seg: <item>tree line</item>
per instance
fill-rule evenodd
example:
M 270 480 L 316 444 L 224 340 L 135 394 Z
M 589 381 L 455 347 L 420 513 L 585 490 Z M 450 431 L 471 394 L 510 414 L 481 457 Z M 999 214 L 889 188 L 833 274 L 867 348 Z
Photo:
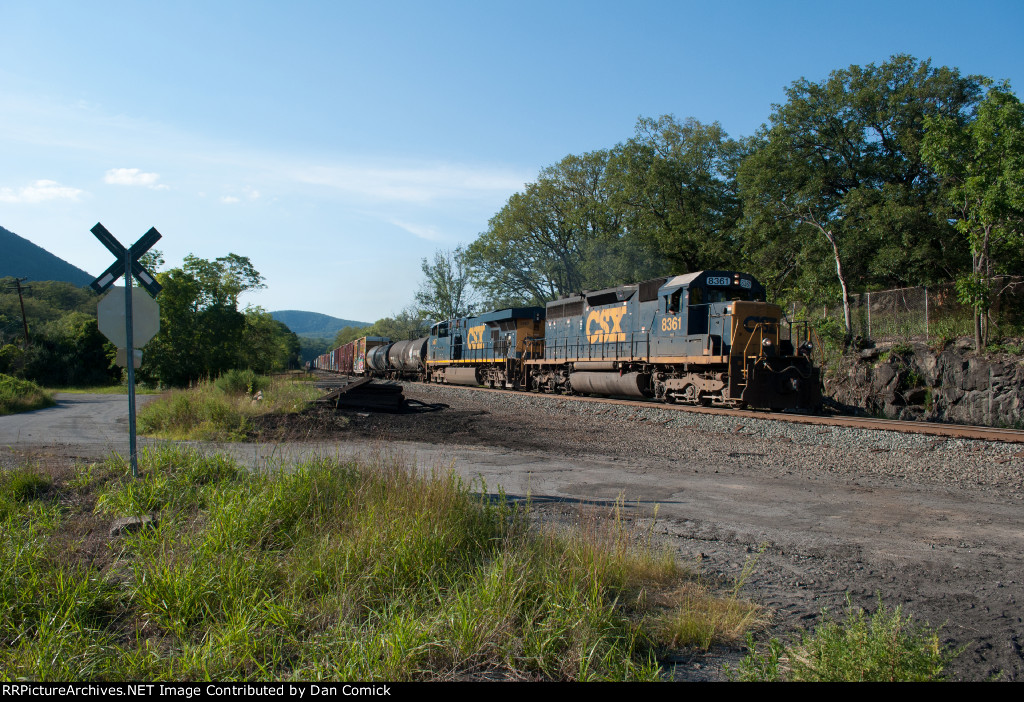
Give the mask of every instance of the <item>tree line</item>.
M 238 368 L 264 373 L 299 366 L 299 338 L 284 325 L 259 307 L 238 308 L 242 292 L 264 288 L 263 279 L 247 257 L 231 254 L 211 260 L 187 255 L 182 266 L 155 273 L 162 289 L 157 298 L 160 305 L 160 331 L 145 348 L 137 379 L 154 385 L 183 386 Z M 96 316 L 97 295 L 89 289 L 53 281 L 33 282 L 23 296 L 30 332 L 27 344 L 22 337 L 22 323 L 18 298 L 0 284 L 0 372 L 17 375 L 45 386 L 104 385 L 121 380 L 123 370 L 114 364 L 116 349 L 98 330 Z M 164 262 L 159 252 L 149 252 L 142 261 L 150 271 L 158 271 Z
M 509 198 L 474 242 L 423 260 L 423 281 L 411 311 L 425 318 L 440 319 L 512 305 L 537 304 L 571 293 L 700 269 L 744 269 L 760 277 L 776 301 L 800 300 L 843 304 L 847 336 L 852 330 L 848 297 L 854 292 L 955 282 L 962 301 L 975 308 L 976 343 L 981 347 L 988 332 L 985 322 L 994 274 L 1024 274 L 1024 110 L 1008 84 L 899 54 L 878 65 L 850 66 L 816 82 L 801 78 L 786 88 L 786 102 L 773 106 L 768 121 L 751 137 L 731 138 L 719 124 L 668 116 L 639 118 L 631 139 L 610 148 L 566 157 L 542 170 L 536 180 Z

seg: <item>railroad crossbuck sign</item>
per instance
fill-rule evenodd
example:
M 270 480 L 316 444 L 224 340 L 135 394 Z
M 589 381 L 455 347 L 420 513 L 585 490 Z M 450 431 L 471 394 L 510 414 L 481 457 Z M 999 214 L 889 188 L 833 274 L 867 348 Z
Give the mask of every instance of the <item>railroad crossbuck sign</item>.
M 90 284 L 98 292 L 104 292 L 120 277 L 126 273 L 126 256 L 130 264 L 131 273 L 152 296 L 156 296 L 162 288 L 149 273 L 137 260 L 150 249 L 162 236 L 155 228 L 150 228 L 129 250 L 119 243 L 101 223 L 97 223 L 91 230 L 94 235 L 117 259 L 107 270 Z
M 147 270 L 137 260 L 160 239 L 161 235 L 155 228 L 151 228 L 127 250 L 101 223 L 97 223 L 90 231 L 116 258 L 115 262 L 99 277 L 90 284 L 98 292 L 105 292 L 123 274 L 126 287 L 114 289 L 97 304 L 99 330 L 119 348 L 118 364 L 123 363 L 127 370 L 129 410 L 129 447 L 132 475 L 138 477 L 136 438 L 134 371 L 141 359 L 140 352 L 134 351 L 149 341 L 159 331 L 159 306 L 153 298 L 162 288 Z M 131 278 L 136 278 L 149 295 L 139 291 L 133 294 Z M 132 363 L 128 362 L 128 354 L 132 354 Z

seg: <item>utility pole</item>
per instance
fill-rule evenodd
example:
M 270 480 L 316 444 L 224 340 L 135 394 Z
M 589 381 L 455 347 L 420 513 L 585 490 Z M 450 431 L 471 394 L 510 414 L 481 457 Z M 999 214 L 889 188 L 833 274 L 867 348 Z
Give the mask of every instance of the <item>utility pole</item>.
M 22 293 L 29 289 L 21 287 L 21 283 L 28 278 L 15 278 L 13 284 L 18 293 L 23 324 L 24 338 L 24 347 L 27 351 L 29 344 L 29 335 Z

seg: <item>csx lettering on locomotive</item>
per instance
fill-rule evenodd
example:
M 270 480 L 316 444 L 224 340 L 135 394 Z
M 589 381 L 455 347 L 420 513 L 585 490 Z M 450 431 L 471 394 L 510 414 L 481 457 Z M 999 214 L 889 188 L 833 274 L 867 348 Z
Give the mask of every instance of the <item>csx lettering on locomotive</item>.
M 487 328 L 486 324 L 472 327 L 467 330 L 467 345 L 470 350 L 480 350 L 484 349 L 484 334 Z
M 621 327 L 622 318 L 626 314 L 627 308 L 624 306 L 612 308 L 594 309 L 588 315 L 586 325 L 586 332 L 588 340 L 591 344 L 612 343 L 625 341 L 626 336 Z

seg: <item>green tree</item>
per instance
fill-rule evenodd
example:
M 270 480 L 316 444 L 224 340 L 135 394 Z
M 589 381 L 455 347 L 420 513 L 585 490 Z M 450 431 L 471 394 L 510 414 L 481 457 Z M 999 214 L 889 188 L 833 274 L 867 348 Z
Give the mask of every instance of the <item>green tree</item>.
M 421 264 L 424 279 L 415 296 L 419 314 L 424 317 L 437 321 L 460 317 L 469 314 L 475 298 L 475 294 L 471 286 L 469 268 L 467 264 L 465 251 L 461 246 L 453 250 L 439 250 L 435 252 L 432 264 L 424 257 Z
M 140 376 L 174 386 L 184 386 L 203 378 L 213 378 L 230 369 L 256 364 L 263 368 L 274 364 L 258 355 L 270 349 L 260 341 L 260 352 L 254 353 L 246 348 L 247 315 L 238 309 L 238 296 L 247 291 L 265 287 L 260 276 L 247 257 L 231 254 L 210 261 L 190 255 L 186 257 L 183 266 L 156 275 L 163 288 L 158 298 L 161 309 L 161 330 L 147 347 Z M 257 313 L 248 322 L 259 321 Z M 269 327 L 261 322 L 261 330 Z
M 368 333 L 368 330 L 372 329 L 374 325 L 369 325 L 364 327 L 347 326 L 338 331 L 333 341 L 326 350 L 337 348 L 364 336 L 371 336 L 376 335 Z
M 570 154 L 554 165 L 542 170 L 536 182 L 527 184 L 523 191 L 515 194 L 489 222 L 488 229 L 466 249 L 466 259 L 471 268 L 473 284 L 487 300 L 484 307 L 495 308 L 517 304 L 537 304 L 588 287 L 601 287 L 610 277 L 607 271 L 616 267 L 612 254 L 624 261 L 622 247 L 617 246 L 622 235 L 621 220 L 611 204 L 605 177 L 610 152 L 602 150 L 577 156 Z
M 1024 107 L 1004 81 L 990 88 L 978 107 L 975 118 L 967 121 L 944 115 L 935 115 L 927 117 L 924 144 L 925 159 L 937 172 L 946 188 L 945 193 L 956 221 L 956 229 L 968 240 L 972 258 L 971 272 L 958 280 L 957 286 L 962 298 L 971 304 L 975 313 L 975 344 L 980 349 L 986 344 L 989 330 L 987 320 L 993 273 L 1024 271 Z
M 824 287 L 829 264 L 844 307 L 844 320 L 848 336 L 852 329 L 849 302 L 851 284 L 864 288 L 876 284 L 919 284 L 939 275 L 952 276 L 964 260 L 965 252 L 945 217 L 940 184 L 923 161 L 921 150 L 925 120 L 930 115 L 963 120 L 980 97 L 982 77 L 960 75 L 958 71 L 900 54 L 880 65 L 854 66 L 834 72 L 818 84 L 801 78 L 787 89 L 787 103 L 775 106 L 769 125 L 762 129 L 739 170 L 740 193 L 743 198 L 745 231 L 755 240 L 744 242 L 748 251 L 777 243 L 788 250 L 778 258 L 781 265 L 808 264 L 796 251 L 803 247 L 825 254 L 813 269 L 800 272 Z
M 421 337 L 426 335 L 432 322 L 430 318 L 424 316 L 414 305 L 401 311 L 393 317 L 385 317 L 366 327 L 358 327 L 348 326 L 339 331 L 329 348 L 333 349 L 365 336 L 376 336 L 390 338 L 393 342 Z
M 266 374 L 274 371 L 298 367 L 301 350 L 299 337 L 283 323 L 273 318 L 271 314 L 256 305 L 245 308 L 244 315 L 245 322 L 240 350 L 240 359 L 236 367 L 247 368 L 261 374 Z
M 706 125 L 690 117 L 681 124 L 671 114 L 656 118 L 642 118 L 638 120 L 634 137 L 616 149 L 609 165 L 609 178 L 615 210 L 620 213 L 626 230 L 637 243 L 642 242 L 664 260 L 660 271 L 648 271 L 651 275 L 673 271 L 693 271 L 734 265 L 737 247 L 733 234 L 740 212 L 735 181 L 735 175 L 743 145 L 729 138 L 718 122 Z
M 32 335 L 32 344 L 23 357 L 24 368 L 21 374 L 44 386 L 105 385 L 117 380 L 120 372 L 110 364 L 116 350 L 98 330 L 96 316 L 74 310 L 58 319 L 37 326 Z

